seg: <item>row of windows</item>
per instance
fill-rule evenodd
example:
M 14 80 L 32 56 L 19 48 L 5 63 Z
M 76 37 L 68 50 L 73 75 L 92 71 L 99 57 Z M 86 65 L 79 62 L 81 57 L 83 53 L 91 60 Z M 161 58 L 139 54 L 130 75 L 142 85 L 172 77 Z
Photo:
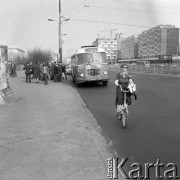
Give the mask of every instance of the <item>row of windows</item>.
M 107 43 L 112 44 L 116 44 L 116 42 L 106 42 L 106 41 L 100 44 L 109 44 Z
M 116 46 L 108 46 L 100 45 L 100 47 L 102 47 L 104 49 L 109 49 L 113 50 L 116 49 Z

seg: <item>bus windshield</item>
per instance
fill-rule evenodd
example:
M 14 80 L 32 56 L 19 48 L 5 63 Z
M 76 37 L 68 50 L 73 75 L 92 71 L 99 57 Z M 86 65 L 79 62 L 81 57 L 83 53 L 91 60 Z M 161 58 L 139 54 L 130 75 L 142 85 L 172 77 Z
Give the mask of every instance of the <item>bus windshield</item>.
M 93 53 L 86 53 L 78 54 L 79 64 L 88 63 L 98 62 L 99 63 L 105 63 L 107 62 L 106 53 L 104 52 L 95 52 Z

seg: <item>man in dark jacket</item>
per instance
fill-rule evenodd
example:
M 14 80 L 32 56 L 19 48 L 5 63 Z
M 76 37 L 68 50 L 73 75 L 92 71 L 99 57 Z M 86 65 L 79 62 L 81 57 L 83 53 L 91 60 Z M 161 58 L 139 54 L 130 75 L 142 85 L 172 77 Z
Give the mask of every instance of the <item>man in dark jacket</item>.
M 64 79 L 68 80 L 67 79 L 66 70 L 66 66 L 64 65 L 62 65 L 62 73 L 64 77 Z
M 23 70 L 25 70 L 26 78 L 26 83 L 28 83 L 28 80 L 30 84 L 31 82 L 31 76 L 32 66 L 28 63 L 24 66 Z
M 54 67 L 54 82 L 59 82 L 60 81 L 59 68 L 57 63 Z

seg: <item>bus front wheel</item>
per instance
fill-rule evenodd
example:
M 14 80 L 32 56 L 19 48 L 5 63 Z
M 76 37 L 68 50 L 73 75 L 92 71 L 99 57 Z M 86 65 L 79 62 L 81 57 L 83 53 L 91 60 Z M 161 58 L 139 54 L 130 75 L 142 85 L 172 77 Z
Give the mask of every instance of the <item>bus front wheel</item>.
M 79 88 L 79 83 L 77 81 L 76 77 L 74 77 L 74 82 L 77 88 L 78 86 Z
M 75 80 L 76 87 L 80 87 L 80 84 L 76 81 Z
M 75 82 L 75 80 L 73 75 L 72 74 L 72 80 L 74 84 Z

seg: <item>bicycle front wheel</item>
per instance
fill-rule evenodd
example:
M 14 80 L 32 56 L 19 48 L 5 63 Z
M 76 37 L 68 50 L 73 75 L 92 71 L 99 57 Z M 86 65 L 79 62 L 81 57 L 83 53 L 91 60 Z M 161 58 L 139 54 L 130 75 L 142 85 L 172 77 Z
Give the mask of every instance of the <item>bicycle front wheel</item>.
M 127 109 L 125 109 L 123 110 L 122 121 L 123 127 L 126 128 L 127 127 L 128 117 L 128 113 Z

